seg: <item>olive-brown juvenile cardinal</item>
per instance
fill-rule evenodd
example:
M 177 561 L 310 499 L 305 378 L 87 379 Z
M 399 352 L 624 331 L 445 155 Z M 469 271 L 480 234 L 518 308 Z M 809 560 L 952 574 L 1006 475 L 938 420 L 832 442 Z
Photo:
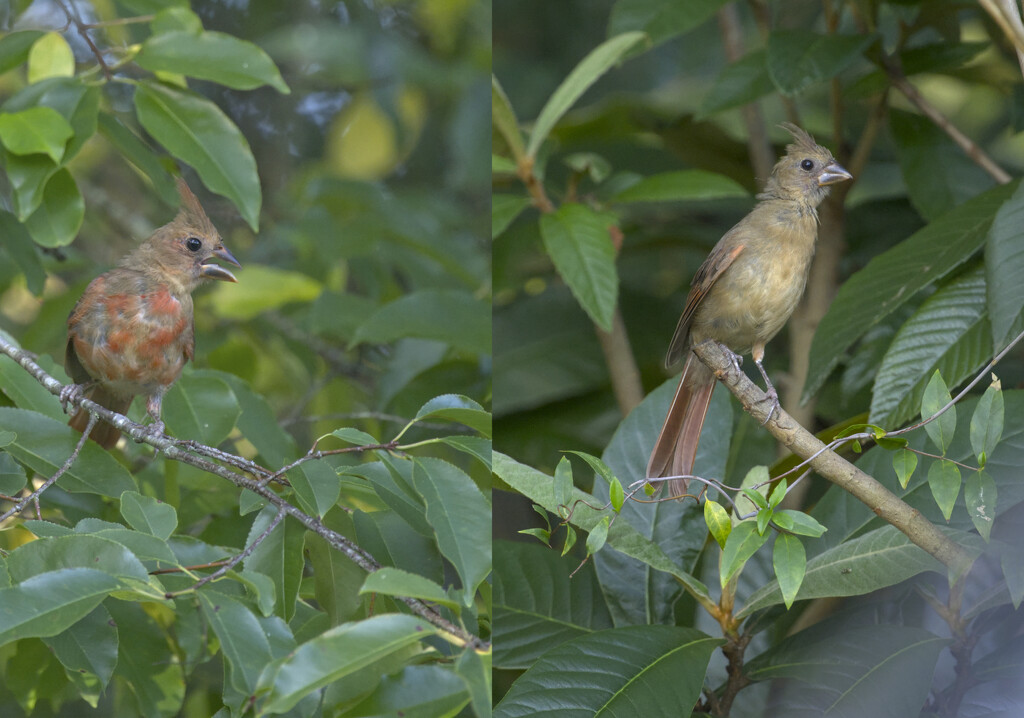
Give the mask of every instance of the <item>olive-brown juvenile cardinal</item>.
M 239 263 L 224 246 L 219 235 L 194 195 L 181 178 L 177 184 L 182 203 L 179 213 L 121 261 L 119 266 L 97 277 L 88 286 L 69 316 L 65 369 L 76 385 L 61 394 L 65 402 L 74 391 L 85 391 L 87 397 L 113 411 L 125 414 L 135 394 L 147 396 L 146 409 L 155 422 L 150 431 L 162 433 L 161 406 L 162 396 L 179 377 L 186 362 L 194 357 L 194 329 L 192 291 L 206 278 L 236 282 L 233 273 L 208 261 L 215 257 L 240 267 Z M 106 449 L 116 445 L 120 431 L 104 421 L 96 424 L 89 436 Z M 68 423 L 78 431 L 84 431 L 90 415 L 80 408 Z
M 775 165 L 755 208 L 721 238 L 695 275 L 666 358 L 667 367 L 686 356 L 680 383 L 647 465 L 647 478 L 691 475 L 703 423 L 716 382 L 713 374 L 689 349 L 707 339 L 718 341 L 738 355 L 751 353 L 765 382 L 769 399 L 777 406 L 777 395 L 762 365 L 765 344 L 775 336 L 792 314 L 802 296 L 815 249 L 818 227 L 817 208 L 827 194 L 830 185 L 852 178 L 834 159 L 829 150 L 815 143 L 811 136 L 796 126 L 786 122 L 781 126 L 793 135 L 795 142 L 787 146 L 786 154 Z M 687 494 L 687 479 L 669 480 L 669 495 L 677 497 Z

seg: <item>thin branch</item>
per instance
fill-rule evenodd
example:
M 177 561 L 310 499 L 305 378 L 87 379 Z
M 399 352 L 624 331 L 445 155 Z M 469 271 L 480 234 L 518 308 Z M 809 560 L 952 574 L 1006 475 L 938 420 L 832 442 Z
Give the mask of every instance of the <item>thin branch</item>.
M 74 25 L 78 33 L 83 39 L 91 50 L 104 74 L 108 81 L 112 79 L 113 75 L 101 52 L 90 36 L 87 25 L 78 16 L 77 9 L 72 10 L 73 5 L 69 6 L 64 0 L 55 0 L 56 4 L 62 9 L 66 16 L 69 24 Z
M 621 412 L 624 417 L 643 400 L 644 395 L 639 370 L 633 355 L 626 327 L 619 307 L 616 307 L 612 320 L 612 332 L 606 332 L 599 327 L 595 328 L 612 380 L 612 387 Z
M 83 397 L 73 397 L 69 403 L 84 408 L 92 414 L 109 422 L 135 441 L 146 444 L 164 453 L 166 458 L 184 463 L 224 479 L 243 489 L 248 489 L 296 520 L 306 528 L 321 537 L 334 549 L 342 553 L 367 572 L 373 572 L 382 567 L 367 551 L 344 536 L 324 525 L 320 519 L 309 515 L 288 502 L 273 490 L 262 483 L 182 448 L 175 439 L 151 432 L 148 427 L 135 423 L 126 417 Z M 409 597 L 399 597 L 413 612 L 444 631 L 455 641 L 476 647 L 488 645 L 484 641 L 446 619 L 436 610 L 421 600 Z M 55 396 L 59 396 L 64 385 L 40 367 L 28 353 L 15 346 L 0 333 L 0 352 L 9 356 L 36 378 L 38 382 Z M 207 453 L 216 454 L 218 449 L 202 446 Z M 342 453 L 351 449 L 322 453 Z M 240 461 L 246 461 L 241 457 L 235 457 Z
M 1019 11 L 1016 6 L 1015 0 L 979 0 L 979 2 L 1003 31 L 1007 38 L 1014 47 L 1019 57 L 1024 51 L 1024 26 L 1021 22 Z

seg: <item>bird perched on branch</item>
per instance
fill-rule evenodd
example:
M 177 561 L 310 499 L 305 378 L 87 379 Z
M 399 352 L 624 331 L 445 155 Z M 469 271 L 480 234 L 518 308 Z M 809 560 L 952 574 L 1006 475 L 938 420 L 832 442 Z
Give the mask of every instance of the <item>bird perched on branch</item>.
M 85 391 L 85 396 L 113 411 L 124 415 L 135 395 L 145 395 L 147 412 L 155 422 L 150 431 L 162 434 L 161 403 L 163 395 L 179 377 L 186 362 L 194 357 L 194 325 L 192 291 L 206 279 L 237 282 L 233 273 L 209 261 L 214 258 L 241 266 L 224 246 L 217 231 L 184 181 L 179 178 L 177 184 L 182 203 L 179 213 L 121 261 L 119 266 L 97 277 L 88 286 L 69 316 L 65 369 L 76 385 L 66 388 L 61 397 L 64 404 L 77 392 Z M 103 421 L 95 426 L 89 436 L 106 449 L 115 446 L 121 431 Z M 84 431 L 90 414 L 81 407 L 68 423 L 78 431 Z
M 830 185 L 853 178 L 836 162 L 829 150 L 817 144 L 807 132 L 789 122 L 782 125 L 795 138 L 773 169 L 755 208 L 721 238 L 695 275 L 666 358 L 667 367 L 685 357 L 680 383 L 648 463 L 646 477 L 651 478 L 691 475 L 701 430 L 715 384 L 714 374 L 692 353 L 691 348 L 707 339 L 718 341 L 733 351 L 738 365 L 742 354 L 751 353 L 766 384 L 768 398 L 778 407 L 777 394 L 762 365 L 766 342 L 773 338 L 791 316 L 803 293 L 814 253 L 818 229 L 817 208 L 826 196 Z M 670 496 L 686 495 L 687 479 L 669 480 Z

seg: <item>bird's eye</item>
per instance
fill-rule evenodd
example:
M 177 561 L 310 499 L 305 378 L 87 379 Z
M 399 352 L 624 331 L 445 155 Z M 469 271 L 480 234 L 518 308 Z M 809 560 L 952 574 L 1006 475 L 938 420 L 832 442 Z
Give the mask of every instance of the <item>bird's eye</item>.
M 807 171 L 811 171 L 814 167 L 814 162 L 810 159 L 804 159 L 800 165 L 803 170 Z
M 190 237 L 185 240 L 185 245 L 189 251 L 193 252 L 197 252 L 201 249 L 202 245 L 201 240 L 195 237 Z

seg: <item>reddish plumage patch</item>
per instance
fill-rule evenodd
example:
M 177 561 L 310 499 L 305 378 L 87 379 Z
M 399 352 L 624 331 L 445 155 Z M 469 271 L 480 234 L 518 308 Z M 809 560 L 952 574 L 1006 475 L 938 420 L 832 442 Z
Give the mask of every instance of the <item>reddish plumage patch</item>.
M 150 295 L 147 305 L 148 310 L 156 315 L 178 315 L 181 311 L 181 304 L 166 288 L 162 288 L 161 290 Z

